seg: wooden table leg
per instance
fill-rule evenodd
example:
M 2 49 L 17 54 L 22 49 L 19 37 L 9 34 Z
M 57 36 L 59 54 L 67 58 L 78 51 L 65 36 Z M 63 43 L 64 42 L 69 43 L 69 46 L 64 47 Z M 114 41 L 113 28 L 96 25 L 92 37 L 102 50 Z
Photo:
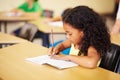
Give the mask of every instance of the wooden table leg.
M 0 21 L 0 32 L 2 32 L 2 25 Z
M 4 22 L 4 32 L 7 33 L 7 22 Z

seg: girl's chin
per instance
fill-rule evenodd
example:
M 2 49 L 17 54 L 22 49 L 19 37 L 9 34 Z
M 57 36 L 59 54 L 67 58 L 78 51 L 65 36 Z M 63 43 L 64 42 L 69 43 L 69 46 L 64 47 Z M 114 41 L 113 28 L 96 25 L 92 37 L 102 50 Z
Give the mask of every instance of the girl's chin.
M 80 46 L 80 44 L 76 43 L 72 43 L 76 46 Z
M 71 44 L 77 45 L 79 44 L 73 43 Z
M 80 44 L 72 41 L 70 42 L 75 45 L 79 45 Z

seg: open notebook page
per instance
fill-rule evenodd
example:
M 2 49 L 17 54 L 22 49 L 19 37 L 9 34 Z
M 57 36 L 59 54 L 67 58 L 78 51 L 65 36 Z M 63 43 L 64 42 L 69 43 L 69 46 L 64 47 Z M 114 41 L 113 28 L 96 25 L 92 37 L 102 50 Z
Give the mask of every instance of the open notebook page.
M 44 56 L 39 56 L 31 58 L 28 58 L 25 60 L 29 61 L 39 64 L 48 64 L 57 68 L 60 69 L 68 68 L 78 66 L 77 64 L 69 61 L 60 60 L 52 59 L 50 56 L 46 55 L 42 55 Z

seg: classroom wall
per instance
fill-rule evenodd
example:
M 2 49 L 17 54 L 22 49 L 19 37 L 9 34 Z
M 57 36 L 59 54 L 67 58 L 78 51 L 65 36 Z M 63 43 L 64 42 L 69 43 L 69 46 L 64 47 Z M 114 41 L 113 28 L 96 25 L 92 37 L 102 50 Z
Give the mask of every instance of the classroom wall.
M 69 7 L 74 7 L 80 5 L 86 5 L 92 8 L 99 13 L 103 14 L 108 13 L 112 13 L 114 9 L 114 6 L 115 0 L 39 0 L 39 1 L 45 10 L 46 9 L 50 9 L 54 11 L 54 15 L 57 16 L 61 14 L 63 10 Z M 23 0 L 0 0 L 0 11 L 8 11 L 13 8 L 18 6 L 19 5 L 23 2 L 25 1 Z

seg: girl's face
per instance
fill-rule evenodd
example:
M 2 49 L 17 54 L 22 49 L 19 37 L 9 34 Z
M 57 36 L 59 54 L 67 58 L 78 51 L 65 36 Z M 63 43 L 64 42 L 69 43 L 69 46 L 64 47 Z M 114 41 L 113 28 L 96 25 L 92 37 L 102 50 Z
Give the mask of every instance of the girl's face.
M 83 31 L 81 30 L 76 29 L 69 24 L 67 23 L 63 23 L 63 26 L 65 27 L 63 27 L 67 35 L 67 37 L 71 42 L 72 43 L 75 45 L 79 45 L 82 41 L 82 39 L 84 35 Z

